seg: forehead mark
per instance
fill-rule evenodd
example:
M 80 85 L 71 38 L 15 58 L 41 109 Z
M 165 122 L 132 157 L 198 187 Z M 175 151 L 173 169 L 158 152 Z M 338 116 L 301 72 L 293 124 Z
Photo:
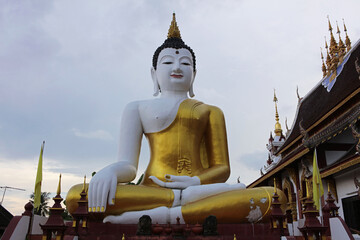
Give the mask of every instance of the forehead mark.
M 178 54 L 179 54 L 179 51 L 177 49 L 175 53 Z

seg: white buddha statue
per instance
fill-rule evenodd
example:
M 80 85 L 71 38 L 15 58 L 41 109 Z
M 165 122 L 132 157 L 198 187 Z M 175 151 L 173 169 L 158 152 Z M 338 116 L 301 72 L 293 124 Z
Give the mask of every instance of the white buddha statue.
M 155 90 L 155 96 L 161 94 L 156 99 L 132 102 L 127 105 L 122 116 L 120 132 L 119 155 L 118 161 L 100 170 L 90 181 L 88 192 L 89 212 L 99 216 L 105 215 L 104 222 L 121 223 L 137 223 L 139 218 L 143 215 L 148 215 L 157 223 L 176 223 L 176 218 L 180 217 L 180 223 L 191 223 L 202 222 L 208 215 L 215 215 L 220 223 L 256 222 L 269 216 L 272 197 L 273 188 L 267 187 L 254 189 L 246 189 L 244 184 L 229 185 L 225 183 L 230 174 L 230 170 L 225 123 L 222 111 L 218 108 L 189 98 L 194 96 L 193 89 L 193 84 L 196 73 L 195 54 L 182 40 L 176 22 L 174 13 L 167 40 L 155 51 L 151 73 Z M 151 154 L 149 164 L 146 170 L 141 185 L 128 185 L 124 184 L 135 179 L 137 172 L 141 141 L 144 134 L 148 140 Z M 76 211 L 78 198 L 83 185 L 79 184 L 70 189 L 66 200 L 69 213 Z M 278 190 L 282 204 L 286 202 L 286 196 Z

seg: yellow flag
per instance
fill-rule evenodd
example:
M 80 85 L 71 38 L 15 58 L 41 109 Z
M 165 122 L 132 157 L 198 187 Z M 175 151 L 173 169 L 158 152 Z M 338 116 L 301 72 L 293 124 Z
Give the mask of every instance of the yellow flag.
M 314 151 L 313 164 L 313 179 L 312 177 L 313 185 L 313 197 L 314 203 L 318 210 L 320 210 L 320 199 L 323 194 L 324 196 L 324 191 L 323 187 L 319 170 L 317 162 L 317 160 L 316 147 Z
M 42 170 L 43 152 L 45 141 L 43 141 L 41 148 L 38 165 L 37 172 L 36 180 L 35 182 L 34 199 L 34 207 L 35 209 L 39 207 L 41 202 L 41 192 L 42 174 Z

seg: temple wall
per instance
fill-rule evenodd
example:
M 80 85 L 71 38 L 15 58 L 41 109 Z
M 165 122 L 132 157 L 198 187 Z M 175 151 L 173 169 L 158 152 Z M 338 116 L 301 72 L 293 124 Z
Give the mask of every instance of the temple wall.
M 350 171 L 340 175 L 334 177 L 336 182 L 336 187 L 339 200 L 340 201 L 336 204 L 340 207 L 339 210 L 339 216 L 341 216 L 344 220 L 344 216 L 342 203 L 342 199 L 357 195 L 357 191 L 356 187 L 354 183 L 354 179 L 356 171 L 360 171 L 357 169 Z
M 325 151 L 326 161 L 326 163 L 328 166 L 333 164 L 334 163 L 347 153 L 346 151 Z

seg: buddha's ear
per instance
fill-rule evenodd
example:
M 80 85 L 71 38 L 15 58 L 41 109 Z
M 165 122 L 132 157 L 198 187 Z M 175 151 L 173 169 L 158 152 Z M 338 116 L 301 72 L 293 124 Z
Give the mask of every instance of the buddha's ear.
M 151 74 L 154 86 L 154 91 L 153 96 L 158 96 L 159 94 L 160 91 L 161 93 L 160 87 L 158 83 L 157 77 L 156 75 L 156 71 L 153 66 L 152 68 L 151 66 Z
M 189 95 L 192 99 L 195 95 L 193 89 L 193 85 L 196 74 L 196 71 L 194 71 L 193 77 L 191 82 L 189 91 Z

